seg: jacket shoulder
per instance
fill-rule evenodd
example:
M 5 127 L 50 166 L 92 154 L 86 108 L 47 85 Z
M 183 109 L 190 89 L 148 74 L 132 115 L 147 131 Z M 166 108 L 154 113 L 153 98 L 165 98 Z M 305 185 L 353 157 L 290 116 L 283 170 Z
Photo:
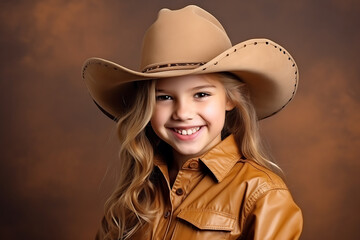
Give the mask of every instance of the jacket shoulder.
M 239 175 L 240 175 L 246 186 L 246 188 L 242 212 L 240 216 L 240 224 L 243 231 L 243 236 L 246 236 L 249 232 L 253 231 L 254 239 L 269 239 L 269 235 L 271 239 L 298 239 L 302 228 L 302 214 L 300 209 L 294 201 L 289 190 L 281 177 L 270 170 L 255 163 L 254 161 L 244 160 L 238 163 L 240 167 Z M 267 231 L 271 228 L 273 231 Z
M 272 171 L 260 165 L 253 161 L 249 160 L 240 160 L 239 162 L 240 166 L 241 164 L 240 171 L 237 173 L 241 175 L 242 181 L 254 184 L 254 187 L 259 187 L 262 185 L 266 185 L 269 189 L 267 190 L 276 189 L 287 189 L 287 187 L 285 183 L 281 177 Z
M 276 195 L 277 196 L 287 195 L 291 196 L 288 188 L 282 178 L 275 173 L 268 169 L 250 160 L 240 160 L 234 170 L 233 174 L 235 175 L 233 179 L 234 181 L 236 178 L 235 184 L 242 187 L 247 190 L 244 191 L 245 196 L 244 201 L 244 216 L 247 216 L 251 212 L 257 201 L 272 192 L 281 192 L 285 193 Z

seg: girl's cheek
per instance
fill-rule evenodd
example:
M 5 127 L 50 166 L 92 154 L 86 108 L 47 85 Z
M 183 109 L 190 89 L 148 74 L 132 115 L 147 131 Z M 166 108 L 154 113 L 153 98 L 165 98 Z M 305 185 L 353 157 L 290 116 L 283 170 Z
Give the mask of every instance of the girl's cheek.
M 223 112 L 225 115 L 225 108 L 221 106 L 222 105 L 218 103 L 214 103 L 212 104 L 207 104 L 207 105 L 202 107 L 202 111 L 205 117 L 207 116 L 209 118 L 215 118 L 220 117 Z
M 156 106 L 153 113 L 151 118 L 150 121 L 151 125 L 153 129 L 153 130 L 157 131 L 159 127 L 165 124 L 166 120 L 166 109 L 165 109 L 160 106 Z
M 159 121 L 160 115 L 159 117 L 159 112 L 160 111 L 156 110 L 153 112 L 150 122 L 151 120 L 152 125 L 157 125 L 157 124 Z

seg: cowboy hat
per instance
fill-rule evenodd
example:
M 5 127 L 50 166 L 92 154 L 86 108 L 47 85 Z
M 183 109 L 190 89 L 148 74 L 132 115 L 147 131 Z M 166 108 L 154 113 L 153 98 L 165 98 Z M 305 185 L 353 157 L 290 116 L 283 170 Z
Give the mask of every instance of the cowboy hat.
M 108 116 L 114 119 L 120 116 L 128 97 L 135 91 L 135 81 L 165 78 L 185 75 L 224 72 L 230 72 L 246 83 L 249 89 L 251 100 L 256 110 L 258 119 L 269 117 L 283 109 L 293 98 L 297 88 L 299 75 L 296 63 L 289 53 L 277 43 L 267 39 L 251 39 L 232 46 L 230 41 L 224 29 L 217 19 L 209 13 L 197 6 L 191 5 L 178 10 L 163 9 L 159 11 L 158 18 L 150 27 L 145 34 L 143 42 L 142 55 L 140 71 L 132 70 L 113 62 L 99 58 L 90 58 L 83 64 L 82 76 L 96 105 Z

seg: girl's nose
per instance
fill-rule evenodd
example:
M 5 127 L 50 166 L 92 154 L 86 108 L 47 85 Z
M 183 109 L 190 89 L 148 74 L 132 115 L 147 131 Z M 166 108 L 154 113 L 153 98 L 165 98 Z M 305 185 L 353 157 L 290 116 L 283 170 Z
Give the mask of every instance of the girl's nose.
M 181 121 L 190 120 L 193 118 L 193 110 L 192 105 L 191 103 L 187 103 L 183 101 L 181 102 L 177 102 L 174 108 L 173 115 L 172 113 L 172 118 L 175 120 Z

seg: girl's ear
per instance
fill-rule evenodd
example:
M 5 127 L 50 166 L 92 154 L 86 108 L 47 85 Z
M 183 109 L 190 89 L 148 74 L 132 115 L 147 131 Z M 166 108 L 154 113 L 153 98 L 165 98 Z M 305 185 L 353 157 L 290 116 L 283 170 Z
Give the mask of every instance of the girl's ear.
M 226 103 L 225 110 L 227 111 L 231 111 L 233 108 L 234 110 L 235 104 L 233 103 L 234 102 L 228 99 Z

